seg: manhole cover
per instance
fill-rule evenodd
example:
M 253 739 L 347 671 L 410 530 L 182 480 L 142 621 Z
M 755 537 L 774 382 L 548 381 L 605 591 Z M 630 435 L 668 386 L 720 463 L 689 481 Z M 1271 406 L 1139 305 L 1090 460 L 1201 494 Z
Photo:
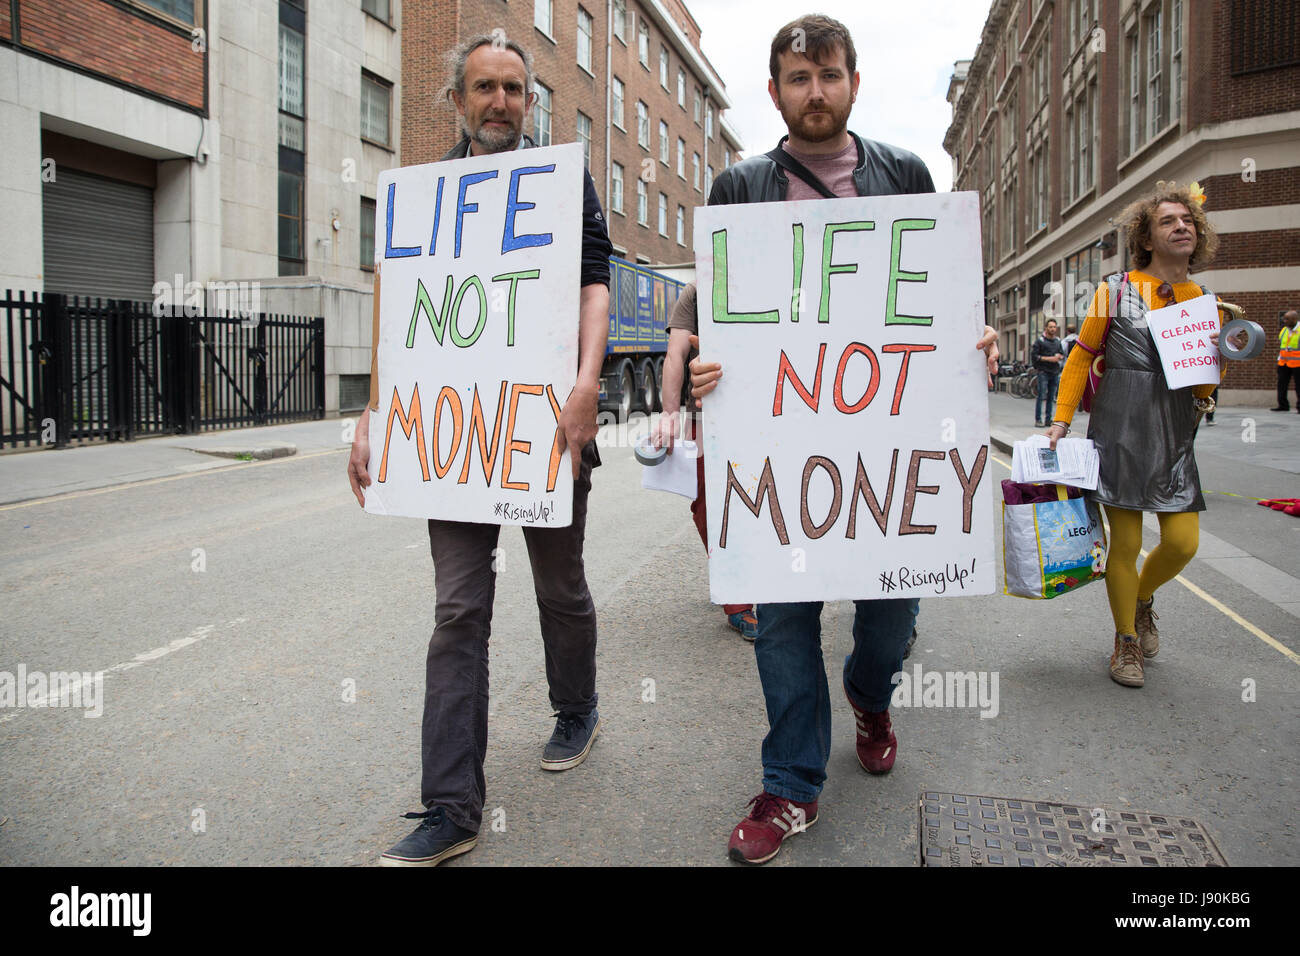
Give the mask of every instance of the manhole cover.
M 1038 801 L 927 791 L 922 794 L 919 803 L 922 866 L 1057 866 L 1204 867 L 1229 865 L 1207 832 L 1197 821 L 1175 816 L 1105 808 L 1093 808 Z

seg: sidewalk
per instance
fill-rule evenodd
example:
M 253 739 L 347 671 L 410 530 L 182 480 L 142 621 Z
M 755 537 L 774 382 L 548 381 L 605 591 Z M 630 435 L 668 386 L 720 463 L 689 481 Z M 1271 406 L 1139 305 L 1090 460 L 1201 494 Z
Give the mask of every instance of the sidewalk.
M 249 461 L 343 449 L 351 443 L 343 441 L 345 424 L 356 419 L 343 418 L 261 427 L 224 430 L 191 435 L 144 438 L 129 442 L 111 442 L 61 449 L 44 449 L 0 454 L 0 504 L 4 504 L 211 469 L 244 467 Z

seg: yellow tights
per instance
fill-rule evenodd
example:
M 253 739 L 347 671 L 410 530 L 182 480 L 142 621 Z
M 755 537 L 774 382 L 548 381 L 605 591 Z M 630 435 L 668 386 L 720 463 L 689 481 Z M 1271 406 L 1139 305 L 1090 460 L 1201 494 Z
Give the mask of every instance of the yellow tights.
M 1135 635 L 1136 601 L 1150 599 L 1159 587 L 1176 576 L 1196 553 L 1199 536 L 1198 512 L 1158 513 L 1161 541 L 1146 557 L 1139 576 L 1136 566 L 1143 538 L 1142 512 L 1107 506 L 1105 508 L 1111 533 L 1106 568 L 1107 593 L 1117 633 Z

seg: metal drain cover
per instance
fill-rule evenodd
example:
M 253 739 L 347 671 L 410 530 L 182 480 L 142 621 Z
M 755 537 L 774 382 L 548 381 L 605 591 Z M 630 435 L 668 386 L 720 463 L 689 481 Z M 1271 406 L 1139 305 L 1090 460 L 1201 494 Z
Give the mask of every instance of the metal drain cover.
M 1167 815 L 1028 800 L 927 791 L 919 799 L 921 866 L 994 866 L 1017 867 L 1046 866 L 1212 867 L 1229 865 L 1206 830 L 1195 820 Z

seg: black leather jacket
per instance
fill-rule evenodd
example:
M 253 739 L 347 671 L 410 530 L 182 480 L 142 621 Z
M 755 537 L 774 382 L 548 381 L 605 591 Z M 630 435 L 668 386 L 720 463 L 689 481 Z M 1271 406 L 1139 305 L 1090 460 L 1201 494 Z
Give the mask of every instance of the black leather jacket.
M 935 191 L 932 179 L 923 161 L 913 153 L 887 144 L 865 139 L 850 131 L 858 150 L 858 163 L 853 175 L 859 196 L 931 193 Z M 716 178 L 708 200 L 709 205 L 786 201 L 789 182 L 786 172 L 764 154 L 748 158 L 724 171 Z

